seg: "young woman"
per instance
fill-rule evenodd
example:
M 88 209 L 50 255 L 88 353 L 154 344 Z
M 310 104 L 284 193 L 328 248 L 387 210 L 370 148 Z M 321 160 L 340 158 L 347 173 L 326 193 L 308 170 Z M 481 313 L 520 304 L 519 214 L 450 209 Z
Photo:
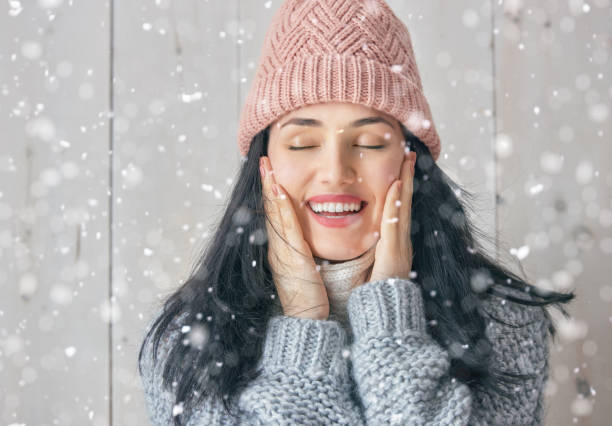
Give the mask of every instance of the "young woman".
M 574 295 L 540 291 L 483 252 L 476 236 L 488 239 L 475 228 L 466 215 L 471 196 L 436 166 L 441 147 L 420 82 L 407 30 L 383 1 L 293 0 L 282 4 L 268 33 L 262 59 L 239 125 L 239 148 L 246 158 L 218 228 L 186 283 L 170 296 L 148 325 L 138 359 L 150 421 L 157 425 L 284 424 L 484 424 L 541 424 L 544 415 L 543 388 L 548 372 L 548 335 L 555 332 L 544 305 L 568 302 Z

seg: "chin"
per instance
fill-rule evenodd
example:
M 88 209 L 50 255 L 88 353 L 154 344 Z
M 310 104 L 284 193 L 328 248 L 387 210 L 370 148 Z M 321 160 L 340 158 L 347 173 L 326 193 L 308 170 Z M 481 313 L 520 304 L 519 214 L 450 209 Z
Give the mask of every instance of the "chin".
M 359 247 L 357 250 L 353 249 L 339 250 L 337 246 L 336 248 L 325 250 L 327 249 L 320 250 L 312 249 L 313 256 L 333 262 L 341 262 L 353 259 L 359 256 L 364 253 L 367 249 Z
M 307 241 L 313 255 L 319 258 L 337 262 L 353 259 L 361 255 L 371 248 L 377 243 L 379 230 L 374 230 L 366 233 L 361 239 L 354 242 L 348 243 L 335 242 L 327 243 L 320 241 L 318 244 L 313 242 L 310 238 Z

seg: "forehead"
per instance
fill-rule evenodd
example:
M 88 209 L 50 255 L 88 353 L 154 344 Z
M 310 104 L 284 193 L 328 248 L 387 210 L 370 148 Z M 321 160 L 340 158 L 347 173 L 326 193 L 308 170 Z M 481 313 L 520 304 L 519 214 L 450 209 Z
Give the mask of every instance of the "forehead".
M 336 112 L 360 114 L 365 113 L 383 113 L 373 108 L 365 105 L 346 102 L 329 102 L 325 103 L 321 103 L 306 105 L 289 112 L 287 116 L 303 113 L 332 113 Z
M 331 102 L 329 103 L 322 103 L 307 105 L 292 111 L 282 116 L 273 123 L 273 127 L 277 129 L 288 120 L 295 117 L 304 118 L 311 118 L 322 122 L 324 126 L 335 127 L 340 127 L 347 124 L 353 120 L 365 117 L 382 117 L 388 119 L 391 123 L 395 124 L 396 120 L 395 118 L 385 113 L 374 108 L 359 104 L 340 102 Z

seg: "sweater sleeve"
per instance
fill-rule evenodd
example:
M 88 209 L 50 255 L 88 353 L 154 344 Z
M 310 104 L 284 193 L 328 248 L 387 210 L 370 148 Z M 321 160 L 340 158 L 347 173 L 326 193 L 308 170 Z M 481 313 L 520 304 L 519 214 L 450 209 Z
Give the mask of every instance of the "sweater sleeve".
M 501 319 L 504 323 L 491 319 L 487 328 L 487 333 L 493 349 L 492 365 L 496 370 L 529 376 L 516 385 L 502 384 L 502 389 L 510 395 L 506 396 L 474 390 L 473 415 L 470 423 L 476 425 L 541 425 L 544 421 L 544 387 L 548 377 L 548 358 L 549 354 L 548 337 L 548 329 L 550 321 L 542 307 L 521 305 L 508 301 L 496 296 L 491 296 L 484 304 L 485 311 L 496 318 Z
M 413 282 L 403 279 L 390 279 L 368 282 L 353 290 L 349 297 L 348 310 L 355 341 L 351 347 L 351 358 L 356 385 L 364 406 L 364 414 L 367 424 L 452 425 L 464 425 L 468 423 L 472 400 L 469 388 L 449 375 L 450 360 L 448 353 L 427 334 L 421 290 Z
M 350 396 L 350 376 L 348 370 L 348 352 L 343 351 L 346 340 L 346 332 L 336 321 L 324 321 L 295 318 L 282 315 L 270 318 L 262 356 L 258 366 L 262 374 L 249 383 L 238 398 L 239 424 L 272 425 L 300 424 L 309 425 L 343 424 L 348 425 L 364 425 L 360 411 Z M 150 362 L 144 361 L 142 380 L 150 422 L 156 426 L 172 426 L 173 413 L 181 408 L 174 405 L 174 395 L 161 387 L 162 362 L 156 367 Z M 204 404 L 195 408 L 188 416 L 188 426 L 233 425 L 222 410 L 221 402 L 206 400 Z M 173 343 L 172 339 L 167 339 L 158 350 L 160 361 L 164 359 Z M 146 352 L 145 360 L 151 357 Z
M 351 348 L 351 357 L 356 385 L 364 405 L 364 416 L 368 424 L 452 425 L 529 424 L 538 424 L 542 408 L 542 386 L 545 376 L 546 353 L 533 349 L 542 343 L 541 334 L 542 321 L 536 322 L 531 329 L 514 328 L 512 334 L 505 334 L 508 330 L 494 327 L 486 329 L 494 348 L 497 366 L 506 367 L 512 372 L 535 372 L 534 381 L 528 381 L 509 398 L 491 396 L 484 391 L 474 390 L 449 375 L 450 362 L 449 353 L 427 334 L 421 290 L 414 282 L 404 279 L 389 279 L 367 283 L 353 290 L 349 298 L 348 311 L 355 338 Z M 536 352 L 522 356 L 524 348 L 530 348 Z M 517 315 L 525 309 L 515 308 Z M 503 308 L 497 311 L 509 312 Z M 528 334 L 536 331 L 534 336 Z
M 337 321 L 305 319 L 280 315 L 272 318 L 269 322 L 263 354 L 260 363 L 262 375 L 253 381 L 240 398 L 240 403 L 244 410 L 260 420 L 265 425 L 275 424 L 326 425 L 330 424 L 347 425 L 364 425 L 359 408 L 350 397 L 350 377 L 348 369 L 348 351 L 343 350 L 346 343 L 346 332 Z

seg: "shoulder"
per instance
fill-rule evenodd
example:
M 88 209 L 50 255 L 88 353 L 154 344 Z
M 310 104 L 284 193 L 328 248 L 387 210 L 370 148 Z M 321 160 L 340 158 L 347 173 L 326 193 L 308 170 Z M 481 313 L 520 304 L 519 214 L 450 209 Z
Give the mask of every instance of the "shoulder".
M 175 315 L 168 321 L 168 314 L 162 306 L 154 314 L 150 319 L 144 329 L 142 336 L 142 362 L 143 368 L 147 367 L 151 370 L 158 368 L 168 356 L 171 350 L 176 344 L 183 334 L 181 329 L 187 318 L 187 313 Z M 159 340 L 155 338 L 160 327 L 163 327 Z
M 537 300 L 530 292 L 512 288 L 499 286 L 497 294 L 487 294 L 482 300 L 481 306 L 486 317 L 493 316 L 502 319 L 510 325 L 519 327 L 528 325 L 534 322 L 548 326 L 550 323 L 550 319 L 545 307 L 533 304 Z M 512 300 L 512 298 L 521 299 L 527 302 L 525 303 Z
M 487 325 L 486 332 L 496 357 L 505 369 L 526 374 L 535 373 L 545 368 L 547 364 L 549 329 L 551 322 L 544 306 L 534 306 L 510 300 L 498 295 L 488 295 L 482 302 L 482 307 Z M 516 289 L 507 289 L 506 292 L 511 295 L 522 299 L 533 300 L 528 294 Z
M 181 337 L 181 323 L 186 315 L 180 315 L 173 318 L 166 325 L 167 315 L 163 307 L 154 314 L 145 327 L 142 338 L 142 352 L 139 361 L 141 382 L 143 390 L 151 424 L 171 424 L 173 415 L 181 406 L 175 404 L 175 394 L 170 383 L 165 382 L 163 373 L 171 351 Z M 164 327 L 158 342 L 156 338 L 158 327 Z

